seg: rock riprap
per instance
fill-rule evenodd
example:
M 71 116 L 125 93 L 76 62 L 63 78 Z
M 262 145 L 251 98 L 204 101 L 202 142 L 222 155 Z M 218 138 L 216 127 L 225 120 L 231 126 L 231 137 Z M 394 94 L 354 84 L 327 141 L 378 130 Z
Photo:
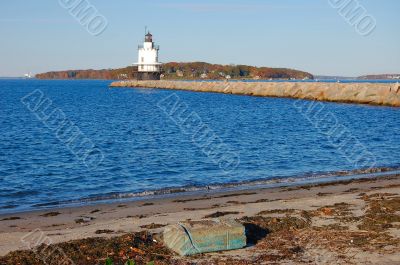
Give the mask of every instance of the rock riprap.
M 400 84 L 396 83 L 350 83 L 300 82 L 242 82 L 198 81 L 191 82 L 183 81 L 139 81 L 131 80 L 129 81 L 119 81 L 111 83 L 111 87 L 127 87 L 152 88 L 193 91 L 200 92 L 212 92 L 230 94 L 254 96 L 267 97 L 278 97 L 304 99 L 312 100 L 338 102 L 367 104 L 400 107 Z

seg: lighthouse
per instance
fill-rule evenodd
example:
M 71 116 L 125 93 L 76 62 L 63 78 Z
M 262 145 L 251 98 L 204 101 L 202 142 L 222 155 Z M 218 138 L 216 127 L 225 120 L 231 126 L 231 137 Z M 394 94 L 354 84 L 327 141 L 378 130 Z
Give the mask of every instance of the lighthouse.
M 152 34 L 149 32 L 146 33 L 143 45 L 138 45 L 138 63 L 134 64 L 137 65 L 137 70 L 134 74 L 137 80 L 160 80 L 161 72 L 161 67 L 162 63 L 158 62 L 159 46 L 154 44 Z

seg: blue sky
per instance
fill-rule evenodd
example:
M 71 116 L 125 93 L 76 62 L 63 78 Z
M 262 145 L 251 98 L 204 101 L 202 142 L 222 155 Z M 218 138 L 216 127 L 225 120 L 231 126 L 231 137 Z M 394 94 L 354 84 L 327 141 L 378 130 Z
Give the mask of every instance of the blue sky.
M 178 61 L 203 61 L 213 63 L 295 68 L 317 74 L 354 76 L 376 73 L 400 73 L 400 36 L 399 32 L 400 20 L 400 0 L 357 0 L 376 19 L 377 27 L 369 36 L 362 36 L 329 4 L 329 0 L 204 0 L 200 1 L 134 0 L 88 0 L 108 20 L 108 27 L 100 36 L 92 36 L 56 0 L 31 1 L 27 0 L 1 0 L 0 5 L 0 32 L 1 38 L 0 61 L 0 76 L 20 76 L 30 71 L 36 73 L 53 70 L 114 68 L 126 66 L 137 61 L 137 46 L 143 39 L 144 26 L 147 25 L 153 34 L 156 42 L 161 46 L 160 58 L 163 62 Z

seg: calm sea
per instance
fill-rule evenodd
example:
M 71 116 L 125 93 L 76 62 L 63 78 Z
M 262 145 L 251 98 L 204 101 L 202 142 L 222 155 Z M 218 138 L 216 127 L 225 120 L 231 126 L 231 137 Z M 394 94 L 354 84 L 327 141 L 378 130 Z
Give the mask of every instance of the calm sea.
M 373 158 L 370 167 L 400 167 L 400 109 L 396 108 L 346 104 L 320 103 L 321 112 L 334 118 L 336 123 L 347 135 L 335 137 L 326 133 L 330 125 L 322 126 L 315 117 L 316 112 L 301 110 L 298 106 L 311 103 L 287 99 L 250 97 L 209 93 L 198 93 L 179 91 L 132 89 L 108 89 L 109 81 L 52 81 L 30 80 L 0 80 L 0 213 L 128 199 L 147 194 L 175 192 L 181 188 L 189 190 L 221 187 L 225 184 L 279 179 L 293 182 L 341 171 L 341 175 L 369 165 L 361 162 L 353 157 L 363 154 Z M 80 140 L 86 141 L 87 147 L 75 150 L 65 138 L 60 137 L 55 121 L 44 114 L 46 104 L 53 110 L 63 114 L 63 121 L 71 124 L 69 129 L 78 129 Z M 92 152 L 93 157 L 88 159 L 85 152 Z M 351 146 L 352 150 L 347 150 L 345 146 Z M 339 139 L 342 144 L 336 144 Z

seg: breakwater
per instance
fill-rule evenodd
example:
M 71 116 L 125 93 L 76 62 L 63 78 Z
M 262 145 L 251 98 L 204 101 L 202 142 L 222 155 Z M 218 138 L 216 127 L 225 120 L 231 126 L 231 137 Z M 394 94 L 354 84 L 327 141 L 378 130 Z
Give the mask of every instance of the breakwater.
M 312 100 L 338 102 L 367 104 L 400 107 L 400 84 L 364 83 L 328 83 L 320 82 L 316 83 L 306 82 L 302 83 L 290 82 L 226 82 L 200 81 L 196 82 L 174 81 L 141 81 L 131 80 L 129 81 L 117 81 L 112 83 L 110 87 L 129 87 L 152 88 L 193 91 L 200 92 L 209 92 L 266 97 L 280 97 Z

